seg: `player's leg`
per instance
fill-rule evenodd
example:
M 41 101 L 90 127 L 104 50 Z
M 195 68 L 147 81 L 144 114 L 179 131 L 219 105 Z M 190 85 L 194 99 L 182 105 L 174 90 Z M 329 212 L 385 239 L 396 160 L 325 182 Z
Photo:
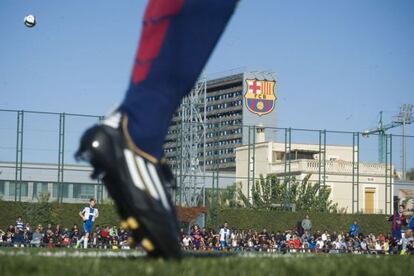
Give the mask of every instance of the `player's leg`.
M 77 240 L 75 248 L 79 248 L 80 245 L 83 241 L 84 240 L 84 236 L 81 237 L 81 238 Z
M 84 248 L 88 248 L 89 234 L 89 232 L 86 232 L 85 235 L 84 241 L 82 242 L 84 242 L 83 246 Z
M 152 254 L 168 257 L 179 257 L 180 249 L 177 241 L 178 229 L 174 207 L 165 186 L 174 185 L 174 178 L 168 166 L 162 159 L 162 145 L 172 116 L 183 96 L 189 92 L 194 84 L 225 27 L 235 7 L 237 0 L 215 0 L 209 1 L 187 0 L 151 0 L 145 12 L 141 37 L 129 88 L 125 99 L 118 111 L 106 118 L 103 123 L 90 129 L 84 134 L 77 156 L 90 162 L 95 168 L 94 177 L 100 176 L 116 204 L 121 217 L 125 220 L 124 225 L 133 232 L 133 237 L 137 243 L 141 237 L 143 247 Z
M 120 109 L 128 115 L 128 130 L 134 143 L 145 152 L 159 160 L 163 156 L 162 147 L 170 122 L 172 115 L 176 110 L 183 96 L 190 92 L 203 68 L 214 47 L 222 33 L 235 7 L 236 0 L 218 0 L 208 1 L 188 0 L 150 1 L 144 16 L 144 25 L 142 30 L 140 43 L 137 51 L 129 88 Z
M 90 234 L 92 231 L 93 226 L 93 222 L 90 220 L 86 220 L 84 224 L 84 229 L 85 233 L 83 242 L 83 246 L 84 248 L 88 248 L 88 245 Z
M 82 244 L 83 243 L 84 243 L 86 236 L 88 232 L 88 227 L 86 219 L 83 223 L 83 234 L 79 240 L 78 240 L 76 244 L 76 248 L 79 248 Z

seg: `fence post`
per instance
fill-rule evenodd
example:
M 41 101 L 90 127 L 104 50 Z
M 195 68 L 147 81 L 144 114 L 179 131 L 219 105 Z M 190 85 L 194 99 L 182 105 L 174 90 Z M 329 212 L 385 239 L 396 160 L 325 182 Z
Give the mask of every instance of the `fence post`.
M 353 163 L 352 178 L 352 213 L 358 212 L 359 210 L 359 132 L 354 132 L 353 135 L 353 158 L 352 165 Z
M 15 201 L 17 201 L 17 197 L 20 202 L 21 200 L 21 188 L 22 176 L 23 144 L 23 140 L 24 118 L 24 111 L 22 110 L 17 112 L 17 128 L 16 149 L 16 154 L 15 175 Z M 19 194 L 17 195 L 17 194 L 19 190 Z
M 99 189 L 100 195 L 100 203 L 103 203 L 104 199 L 103 197 L 104 191 L 104 186 L 102 182 L 100 177 L 97 178 L 98 187 L 100 190 Z M 99 116 L 98 118 L 99 122 L 103 121 L 105 117 L 103 116 Z
M 392 214 L 392 186 L 393 178 L 392 173 L 393 175 L 392 168 L 392 134 L 385 134 L 385 208 L 384 212 L 387 213 Z
M 326 185 L 326 130 L 319 130 L 319 172 L 318 170 L 319 176 L 319 184 L 325 191 Z M 324 204 L 324 206 L 320 206 L 321 209 L 324 210 L 326 209 L 326 201 L 325 203 L 321 202 L 321 204 Z
M 291 167 L 291 128 L 285 128 L 285 143 L 284 172 L 284 183 L 286 191 L 285 201 L 284 206 L 285 204 L 284 209 L 288 209 L 290 202 L 288 201 L 290 201 L 288 197 L 290 188 Z
M 250 188 L 251 190 L 250 183 L 250 156 L 251 138 L 251 130 L 250 132 L 251 127 L 249 125 L 248 128 L 248 144 L 247 163 L 247 199 L 249 203 L 250 201 Z
M 59 137 L 58 158 L 58 173 L 57 194 L 57 201 L 59 202 L 63 202 L 64 178 L 64 155 L 65 133 L 65 113 L 60 113 L 59 116 Z

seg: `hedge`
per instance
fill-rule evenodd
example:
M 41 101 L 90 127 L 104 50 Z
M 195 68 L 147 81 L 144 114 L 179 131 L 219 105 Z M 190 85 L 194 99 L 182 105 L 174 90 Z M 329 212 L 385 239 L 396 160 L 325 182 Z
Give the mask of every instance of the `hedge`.
M 32 226 L 40 223 L 44 225 L 51 223 L 54 225 L 59 224 L 63 227 L 70 227 L 74 224 L 82 224 L 78 214 L 80 210 L 85 204 L 51 203 L 36 203 L 14 202 L 0 201 L 0 229 L 5 229 L 10 223 L 14 225 L 17 217 L 21 215 L 25 222 L 30 222 Z M 296 229 L 296 225 L 298 221 L 303 219 L 306 214 L 305 212 L 290 212 L 270 211 L 251 209 L 221 209 L 218 214 L 218 223 L 223 224 L 226 220 L 231 228 L 261 230 L 264 228 L 274 231 L 292 229 Z M 340 214 L 320 213 L 309 213 L 313 226 L 313 230 L 347 231 L 351 223 L 356 220 L 360 226 L 361 233 L 372 233 L 377 234 L 390 232 L 390 223 L 386 221 L 385 215 Z M 100 215 L 96 222 L 97 225 L 119 225 L 119 219 L 113 204 L 99 204 L 98 207 Z M 212 227 L 212 225 L 207 225 L 207 227 Z
M 357 220 L 360 228 L 360 232 L 365 234 L 372 233 L 377 234 L 390 232 L 391 228 L 390 223 L 386 219 L 385 215 L 350 214 L 315 213 L 297 212 L 287 212 L 247 209 L 223 209 L 219 211 L 218 218 L 219 225 L 227 221 L 230 228 L 247 229 L 252 229 L 260 231 L 264 228 L 274 231 L 282 231 L 290 229 L 296 229 L 297 221 L 301 221 L 308 213 L 312 222 L 312 231 L 320 230 L 321 231 L 348 231 L 350 224 Z
M 58 203 L 37 203 L 15 202 L 0 201 L 0 229 L 5 229 L 10 224 L 14 225 L 17 217 L 21 216 L 24 222 L 29 222 L 32 226 L 40 223 L 44 226 L 51 222 L 53 225 L 60 224 L 61 226 L 70 228 L 74 224 L 78 224 L 78 227 L 82 222 L 78 214 L 81 209 L 87 205 L 87 203 L 80 204 Z M 119 218 L 115 210 L 115 206 L 111 204 L 101 204 L 97 206 L 99 210 L 99 217 L 96 222 L 97 225 L 119 225 Z

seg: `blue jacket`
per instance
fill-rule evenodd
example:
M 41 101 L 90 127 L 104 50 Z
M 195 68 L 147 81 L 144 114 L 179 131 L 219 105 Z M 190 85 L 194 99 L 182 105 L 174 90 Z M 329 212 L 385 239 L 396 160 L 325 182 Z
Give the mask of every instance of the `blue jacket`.
M 356 224 L 351 224 L 349 230 L 349 234 L 353 236 L 357 236 L 359 233 L 359 226 Z

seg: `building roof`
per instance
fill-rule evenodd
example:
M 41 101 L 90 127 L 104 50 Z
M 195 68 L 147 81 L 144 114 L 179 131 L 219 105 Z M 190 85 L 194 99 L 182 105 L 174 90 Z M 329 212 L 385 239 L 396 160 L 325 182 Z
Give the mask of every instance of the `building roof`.
M 185 207 L 177 206 L 176 208 L 178 220 L 182 222 L 187 222 L 189 223 L 195 221 L 198 216 L 204 213 L 204 214 L 207 213 L 207 208 L 205 207 Z

